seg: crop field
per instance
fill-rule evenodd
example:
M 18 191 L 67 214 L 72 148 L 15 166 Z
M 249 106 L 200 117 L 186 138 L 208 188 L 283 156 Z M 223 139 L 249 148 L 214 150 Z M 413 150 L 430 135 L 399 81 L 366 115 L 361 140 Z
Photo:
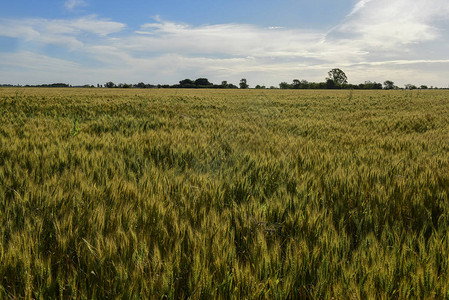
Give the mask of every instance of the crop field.
M 375 91 L 117 89 L 34 89 L 0 88 L 0 298 L 51 299 L 370 299 L 449 298 L 449 91 Z

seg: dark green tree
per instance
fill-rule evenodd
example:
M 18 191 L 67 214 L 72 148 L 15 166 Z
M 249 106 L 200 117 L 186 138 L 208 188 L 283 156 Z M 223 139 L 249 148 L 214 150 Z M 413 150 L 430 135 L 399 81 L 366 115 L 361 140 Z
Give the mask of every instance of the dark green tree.
M 279 85 L 280 89 L 288 89 L 292 88 L 292 85 L 291 85 L 286 82 L 281 82 Z
M 300 80 L 296 79 L 295 80 L 294 78 L 293 83 L 292 85 L 294 89 L 299 89 L 301 84 Z
M 113 88 L 117 86 L 111 81 L 109 83 L 108 81 L 105 85 L 106 88 Z
M 393 81 L 388 80 L 383 83 L 384 87 L 384 89 L 390 90 L 391 89 L 395 89 L 395 86 Z
M 209 82 L 210 81 L 206 78 L 200 78 L 196 79 L 194 83 L 196 85 L 194 86 L 201 87 L 205 87 L 212 86 L 213 84 Z
M 325 85 L 326 89 L 336 89 L 338 87 L 335 81 L 329 78 L 327 78 Z
M 179 81 L 179 84 L 181 88 L 191 88 L 195 87 L 195 85 L 194 81 L 193 81 L 189 79 L 186 79 Z
M 239 84 L 240 88 L 242 89 L 246 89 L 250 86 L 247 84 L 247 80 L 245 79 L 241 79 L 241 80 Z
M 328 76 L 330 77 L 326 78 L 326 80 L 332 80 L 335 84 L 337 86 L 341 86 L 348 83 L 346 74 L 340 69 L 336 68 L 334 69 L 333 69 L 328 72 Z

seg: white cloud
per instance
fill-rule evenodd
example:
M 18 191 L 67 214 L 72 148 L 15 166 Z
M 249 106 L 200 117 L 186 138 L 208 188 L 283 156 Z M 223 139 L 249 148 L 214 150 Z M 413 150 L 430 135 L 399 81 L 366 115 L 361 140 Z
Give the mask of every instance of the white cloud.
M 12 67 L 40 70 L 55 71 L 63 69 L 71 69 L 81 67 L 77 64 L 72 62 L 43 55 L 27 51 L 22 51 L 15 53 L 0 53 L 0 65 Z
M 111 21 L 106 19 L 99 19 L 95 16 L 90 16 L 86 17 L 73 20 L 68 23 L 68 26 L 70 26 L 75 30 L 86 32 L 88 32 L 102 36 L 104 36 L 122 31 L 126 26 L 125 24 Z
M 355 14 L 359 11 L 364 8 L 367 3 L 373 1 L 371 0 L 362 0 L 358 1 L 348 16 L 351 16 Z
M 177 53 L 187 55 L 218 55 L 227 57 L 232 56 L 248 56 L 263 57 L 280 56 L 287 57 L 308 56 L 304 49 L 317 43 L 322 37 L 322 33 L 299 30 L 260 28 L 252 25 L 240 24 L 223 24 L 192 27 L 187 25 L 169 22 L 143 24 L 137 34 L 117 41 L 116 46 L 128 51 Z
M 366 45 L 387 48 L 392 48 L 397 46 L 423 42 L 437 39 L 440 35 L 440 30 L 435 24 L 435 22 L 442 19 L 446 19 L 449 12 L 449 2 L 446 0 L 425 0 L 421 1 L 399 0 L 361 0 L 356 5 L 345 21 L 337 29 L 338 32 L 347 34 L 352 39 L 358 39 L 363 41 Z
M 83 0 L 67 0 L 64 5 L 65 5 L 66 9 L 71 10 L 72 10 L 78 7 L 82 7 L 87 6 L 87 3 Z
M 0 36 L 22 39 L 26 41 L 38 42 L 43 44 L 54 45 L 58 45 L 69 48 L 72 50 L 82 48 L 84 43 L 80 36 L 87 33 L 102 37 L 119 32 L 125 28 L 124 24 L 103 19 L 99 19 L 95 16 L 89 16 L 71 20 L 24 19 L 17 20 L 9 19 L 0 19 Z

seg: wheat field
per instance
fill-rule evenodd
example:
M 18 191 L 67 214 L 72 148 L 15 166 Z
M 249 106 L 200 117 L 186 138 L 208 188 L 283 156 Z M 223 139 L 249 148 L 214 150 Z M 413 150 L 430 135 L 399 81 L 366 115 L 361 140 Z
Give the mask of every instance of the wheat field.
M 325 91 L 293 90 L 63 89 L 2 88 L 0 97 L 0 299 L 403 299 L 449 299 L 449 91 Z

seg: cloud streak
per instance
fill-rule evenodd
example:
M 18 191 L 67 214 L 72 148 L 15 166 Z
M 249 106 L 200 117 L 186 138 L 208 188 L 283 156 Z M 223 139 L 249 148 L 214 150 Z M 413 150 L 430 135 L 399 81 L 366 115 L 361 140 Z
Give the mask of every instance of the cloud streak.
M 356 5 L 345 21 L 341 25 L 337 27 L 337 31 L 341 33 L 345 33 L 353 39 L 363 40 L 366 45 L 391 49 L 396 46 L 431 41 L 440 37 L 441 31 L 436 25 L 437 21 L 446 19 L 449 12 L 449 2 L 445 0 L 431 0 L 414 2 L 412 3 L 408 0 L 361 0 Z
M 74 10 L 74 9 L 79 7 L 83 7 L 87 6 L 87 3 L 83 0 L 67 0 L 64 5 L 66 9 L 70 10 Z

